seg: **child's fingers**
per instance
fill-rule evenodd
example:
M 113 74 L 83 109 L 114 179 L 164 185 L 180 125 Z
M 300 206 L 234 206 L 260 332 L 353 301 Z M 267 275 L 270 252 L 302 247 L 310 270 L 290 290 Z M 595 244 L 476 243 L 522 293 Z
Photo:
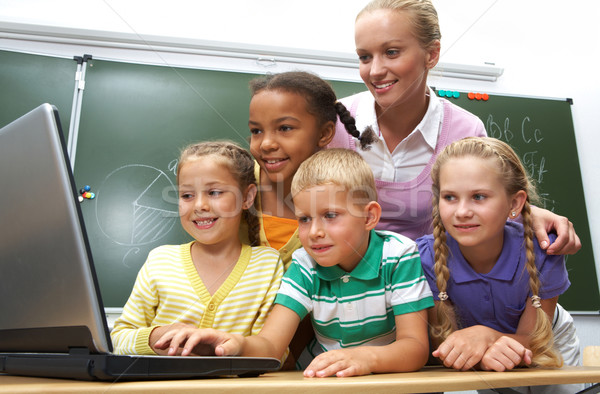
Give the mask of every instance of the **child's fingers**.
M 460 353 L 457 348 L 453 347 L 447 347 L 443 349 L 440 349 L 440 360 L 442 360 L 444 365 L 449 368 L 455 368 L 460 369 L 463 365 L 457 362 L 458 359 L 459 361 Z
M 339 370 L 336 374 L 337 377 L 348 377 L 353 376 L 360 375 L 360 373 L 355 365 L 351 365 L 344 369 Z
M 172 331 L 168 331 L 164 334 L 155 342 L 154 346 L 159 349 L 166 349 L 169 345 L 171 341 L 171 340 L 176 333 L 178 331 L 174 330 L 170 330 Z
M 485 369 L 492 370 L 499 372 L 502 372 L 506 370 L 511 370 L 517 366 L 521 362 L 521 357 L 517 354 L 513 352 L 509 351 L 510 352 L 499 352 L 489 353 L 485 355 L 482 361 L 482 365 Z
M 531 364 L 533 355 L 531 350 L 527 348 L 520 343 L 515 340 L 509 345 L 513 352 L 515 352 L 519 359 L 514 364 L 518 365 L 522 362 L 527 365 Z M 513 361 L 515 358 L 513 356 Z
M 336 374 L 340 371 L 346 369 L 344 364 L 341 360 L 335 362 L 331 364 L 320 362 L 315 365 L 314 366 L 312 362 L 305 371 L 305 376 L 310 377 L 326 377 L 331 376 Z
M 234 339 L 229 339 L 219 344 L 215 348 L 215 355 L 220 356 L 235 356 L 241 354 L 241 349 L 239 345 Z
M 472 368 L 480 362 L 484 351 L 479 348 L 466 348 L 463 346 L 457 346 L 451 342 L 444 342 L 440 347 L 433 352 L 432 355 L 439 358 L 446 367 L 461 370 L 467 370 Z
M 324 353 L 314 358 L 304 372 L 304 376 L 309 377 L 322 377 L 324 369 L 331 365 L 331 361 L 328 361 L 335 352 L 330 352 L 330 354 Z
M 444 341 L 443 343 L 439 345 L 437 349 L 432 353 L 435 357 L 439 357 L 442 361 L 446 358 L 451 351 L 452 351 L 453 347 L 449 342 L 450 341 Z
M 506 366 L 503 363 L 496 359 L 492 357 L 485 356 L 483 360 L 482 361 L 481 366 L 483 370 L 490 370 L 498 372 L 502 372 L 506 370 Z
M 168 355 L 172 356 L 177 355 L 179 349 L 182 343 L 186 341 L 187 337 L 189 334 L 189 330 L 187 329 L 177 331 L 173 331 L 173 334 L 171 339 L 169 345 Z
M 531 351 L 527 349 L 520 343 L 514 339 L 509 337 L 503 336 L 490 347 L 484 356 L 482 362 L 482 368 L 498 371 L 510 370 L 519 365 L 522 361 L 530 363 Z
M 360 375 L 367 373 L 366 366 L 362 365 L 360 361 L 353 358 L 351 352 L 337 350 L 339 351 L 331 351 L 321 354 L 314 359 L 306 369 L 304 373 L 304 377 L 324 377 L 336 375 L 336 376 L 341 377 Z
M 516 365 L 520 364 L 523 360 L 527 365 L 531 363 L 532 354 L 531 350 L 527 349 L 523 344 L 514 339 L 509 337 L 503 336 L 493 345 L 494 349 L 498 348 L 504 349 L 504 353 L 508 355 L 514 361 Z
M 240 348 L 237 343 L 230 334 L 224 333 L 211 329 L 197 329 L 181 333 L 181 343 L 183 344 L 182 355 L 186 356 L 197 352 L 194 350 L 200 350 L 196 353 L 202 353 L 201 348 L 214 348 L 214 354 L 220 356 L 238 355 L 240 352 Z
M 465 361 L 462 366 L 461 370 L 466 371 L 464 370 L 469 370 L 479 363 L 480 363 L 482 358 L 480 355 L 476 354 L 471 354 Z
M 198 345 L 202 344 L 202 334 L 197 331 L 189 333 L 183 339 L 184 344 L 181 355 L 186 356 L 190 355 Z

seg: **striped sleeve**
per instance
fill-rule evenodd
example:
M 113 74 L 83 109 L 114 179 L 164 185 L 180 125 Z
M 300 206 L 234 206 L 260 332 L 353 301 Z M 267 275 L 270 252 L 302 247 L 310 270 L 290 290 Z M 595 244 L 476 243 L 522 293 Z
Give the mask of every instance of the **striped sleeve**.
M 288 269 L 284 274 L 278 294 L 275 300 L 275 303 L 288 307 L 298 314 L 301 320 L 313 310 L 313 302 L 311 298 L 312 295 L 310 289 L 313 289 L 313 278 L 316 274 L 315 269 L 309 264 L 302 263 L 308 261 L 307 254 L 303 249 L 299 249 L 294 252 L 291 264 Z
M 391 289 L 391 304 L 396 315 L 414 312 L 431 307 L 434 305 L 431 291 L 424 274 L 421 264 L 418 248 L 415 242 L 401 235 L 388 232 L 384 245 L 384 254 L 383 267 L 386 278 L 389 278 L 389 285 Z
M 133 289 L 120 317 L 116 320 L 111 335 L 115 353 L 120 354 L 156 354 L 149 345 L 149 335 L 154 328 L 178 322 L 195 325 L 200 321 L 203 315 L 205 306 L 192 287 L 190 280 L 181 259 L 189 255 L 190 244 L 184 245 L 164 245 L 152 250 L 137 276 Z
M 147 261 L 139 271 L 133 289 L 120 317 L 115 321 L 113 330 L 110 333 L 114 348 L 115 354 L 156 354 L 148 344 L 149 336 L 153 328 L 152 323 L 155 311 L 158 304 L 158 293 L 149 280 Z

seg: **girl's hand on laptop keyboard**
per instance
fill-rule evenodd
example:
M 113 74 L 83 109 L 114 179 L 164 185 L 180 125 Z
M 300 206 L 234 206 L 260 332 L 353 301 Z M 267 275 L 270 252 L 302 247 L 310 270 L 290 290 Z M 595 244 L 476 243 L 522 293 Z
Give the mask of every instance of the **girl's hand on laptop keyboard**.
M 164 350 L 168 349 L 168 355 L 180 355 L 184 356 L 199 355 L 233 356 L 241 354 L 243 337 L 236 335 L 212 329 L 200 329 L 190 326 L 186 326 L 178 329 L 167 331 L 155 344 L 156 348 Z

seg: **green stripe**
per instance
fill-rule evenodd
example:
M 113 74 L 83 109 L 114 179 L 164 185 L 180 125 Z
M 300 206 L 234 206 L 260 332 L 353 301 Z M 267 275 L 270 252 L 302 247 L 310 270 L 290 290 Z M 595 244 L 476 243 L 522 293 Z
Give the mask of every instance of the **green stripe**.
M 348 327 L 353 326 L 365 324 L 372 320 L 380 321 L 384 321 L 390 318 L 389 314 L 392 313 L 392 308 L 387 308 L 386 314 L 382 315 L 372 315 L 362 319 L 350 321 L 345 321 L 339 325 L 343 327 L 348 326 Z M 323 326 L 324 325 L 333 324 L 340 321 L 337 317 L 327 321 L 321 321 L 314 319 L 312 320 L 316 323 Z
M 292 278 L 285 277 L 282 279 L 282 283 L 285 283 L 289 285 L 306 297 L 309 298 L 309 297 L 308 293 L 306 289 L 298 285 L 297 282 L 292 279 Z
M 357 324 L 350 326 L 346 324 L 342 325 L 334 321 L 328 325 L 324 325 L 314 321 L 316 331 L 322 335 L 341 344 L 342 340 L 347 343 L 362 342 L 369 341 L 380 336 L 382 332 L 388 333 L 395 328 L 395 317 L 390 314 L 386 316 L 379 316 L 380 320 L 373 321 L 374 317 L 369 318 L 372 321 L 365 321 L 361 324 Z
M 385 297 L 385 293 L 385 289 L 382 288 L 375 291 L 366 291 L 359 293 L 345 296 L 341 297 L 333 296 L 323 296 L 313 295 L 313 300 L 317 302 L 321 302 L 327 304 L 332 304 L 337 302 L 341 303 L 345 303 L 362 300 L 370 298 L 381 297 Z M 385 298 L 383 300 L 385 303 Z
M 434 305 L 433 297 L 425 297 L 425 298 L 412 302 L 393 306 L 394 314 L 398 315 L 403 314 L 415 312 L 435 306 Z
M 410 282 L 406 283 L 399 283 L 392 286 L 392 290 L 403 289 L 412 287 L 416 285 L 421 282 L 426 281 L 426 279 L 424 276 Z

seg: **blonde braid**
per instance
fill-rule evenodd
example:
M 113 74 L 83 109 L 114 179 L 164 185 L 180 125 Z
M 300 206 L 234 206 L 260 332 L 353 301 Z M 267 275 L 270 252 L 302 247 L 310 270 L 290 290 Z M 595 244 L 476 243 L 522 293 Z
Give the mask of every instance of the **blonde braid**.
M 533 363 L 540 366 L 561 368 L 563 364 L 563 360 L 560 354 L 554 348 L 554 338 L 552 328 L 552 324 L 548 316 L 543 310 L 539 304 L 539 293 L 540 283 L 537 268 L 535 264 L 535 259 L 531 212 L 530 206 L 527 201 L 522 210 L 523 225 L 524 231 L 524 239 L 526 250 L 526 267 L 529 274 L 529 283 L 532 294 L 532 301 L 536 309 L 536 323 L 534 328 L 530 335 L 530 349 L 533 354 Z
M 438 208 L 438 204 L 434 202 L 433 211 L 433 224 L 434 246 L 434 270 L 436 277 L 436 284 L 441 296 L 437 309 L 437 324 L 431 325 L 430 332 L 432 336 L 442 342 L 454 331 L 452 324 L 452 316 L 454 316 L 454 310 L 451 304 L 447 299 L 447 282 L 450 277 L 450 272 L 447 266 L 447 260 L 449 252 L 446 242 L 446 236 L 445 229 L 440 218 Z

